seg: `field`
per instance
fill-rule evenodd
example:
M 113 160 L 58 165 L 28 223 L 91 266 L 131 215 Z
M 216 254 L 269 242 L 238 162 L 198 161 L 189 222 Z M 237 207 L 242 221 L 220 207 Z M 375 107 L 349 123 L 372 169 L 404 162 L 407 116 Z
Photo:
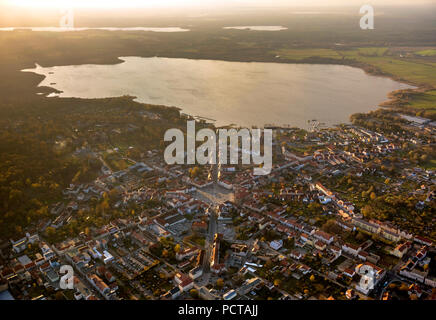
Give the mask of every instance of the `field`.
M 278 51 L 272 52 L 277 55 L 279 59 L 284 59 L 300 61 L 306 59 L 315 57 L 324 58 L 335 59 L 340 60 L 342 57 L 340 53 L 334 50 L 330 49 L 324 49 L 321 48 L 317 49 L 282 49 Z
M 337 60 L 338 63 L 345 64 L 362 63 L 368 66 L 367 68 L 373 67 L 378 70 L 372 70 L 373 73 L 378 71 L 382 74 L 392 76 L 393 78 L 420 86 L 424 86 L 428 85 L 436 87 L 436 64 L 429 61 L 415 59 L 414 57 L 405 57 L 400 53 L 396 52 L 395 48 L 379 47 L 363 47 L 361 48 L 353 48 L 345 49 L 341 48 L 333 49 L 326 49 L 322 48 L 316 49 L 283 49 L 273 52 L 283 60 L 302 61 L 312 59 L 330 59 Z
M 417 109 L 428 109 L 432 110 L 436 112 L 436 90 L 431 90 L 424 93 L 418 93 L 414 94 L 412 99 L 409 103 L 410 107 Z
M 117 171 L 124 170 L 128 168 L 130 166 L 134 164 L 134 163 L 128 160 L 119 157 L 116 155 L 112 154 L 105 157 L 105 160 L 112 170 L 116 172 Z
M 417 107 L 424 108 L 426 105 L 431 104 L 436 104 L 436 90 L 430 90 L 425 93 L 418 93 L 415 95 L 413 103 L 411 103 L 412 106 Z
M 390 96 L 393 99 L 383 105 L 389 107 L 400 108 L 410 114 L 416 113 L 416 115 L 431 118 L 435 118 L 436 114 L 436 90 L 414 91 L 407 90 L 405 91 L 396 92 Z
M 426 50 L 423 50 L 415 52 L 417 55 L 424 56 L 436 56 L 436 50 L 434 49 L 430 49 Z

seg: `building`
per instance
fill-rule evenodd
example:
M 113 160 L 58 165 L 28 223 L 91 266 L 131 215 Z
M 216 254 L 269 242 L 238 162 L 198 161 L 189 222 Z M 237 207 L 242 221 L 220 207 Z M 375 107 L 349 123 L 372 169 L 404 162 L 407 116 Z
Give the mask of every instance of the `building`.
M 297 250 L 292 250 L 290 254 L 290 258 L 291 257 L 295 259 L 300 260 L 302 257 L 303 259 L 303 256 L 301 252 Z
M 327 244 L 319 240 L 317 240 L 314 244 L 315 248 L 321 251 L 325 250 L 327 245 L 325 245 Z
M 203 274 L 203 268 L 200 266 L 198 266 L 194 268 L 189 272 L 189 276 L 194 280 L 202 276 Z
M 103 257 L 103 262 L 106 264 L 111 263 L 109 262 L 113 261 L 114 257 L 107 251 L 105 250 L 103 251 L 104 259 Z
M 432 241 L 424 237 L 419 236 L 415 236 L 414 239 L 415 242 L 425 245 L 430 246 L 432 246 Z
M 334 240 L 334 237 L 331 235 L 323 231 L 319 230 L 317 230 L 313 235 L 313 237 L 327 244 L 331 244 Z
M 21 237 L 23 238 L 10 239 L 10 241 L 12 245 L 12 249 L 15 253 L 19 253 L 25 250 L 26 248 L 27 241 L 27 237 Z
M 352 222 L 356 227 L 371 233 L 377 234 L 379 232 L 380 226 L 376 224 L 368 222 L 362 219 L 357 218 L 353 218 L 352 221 Z
M 179 272 L 174 276 L 174 280 L 181 292 L 185 292 L 193 288 L 194 284 L 193 280 L 188 276 L 185 274 Z
M 406 254 L 410 247 L 408 244 L 409 243 L 402 243 L 397 245 L 394 250 L 391 250 L 391 254 L 399 258 L 401 258 Z
M 236 298 L 237 294 L 237 292 L 233 289 L 229 291 L 223 295 L 223 299 L 227 301 L 231 300 L 235 298 Z
M 202 233 L 206 233 L 208 228 L 208 225 L 206 221 L 196 221 L 192 223 L 192 230 L 195 232 Z
M 401 240 L 401 236 L 397 233 L 388 230 L 382 229 L 381 228 L 380 235 L 383 237 L 388 240 L 393 242 L 397 242 Z
M 252 290 L 256 287 L 263 283 L 263 281 L 259 278 L 255 277 L 247 280 L 243 283 L 239 289 L 239 291 L 241 294 L 245 294 Z
M 385 270 L 369 262 L 365 262 L 356 266 L 355 271 L 357 274 L 361 275 L 361 279 L 356 287 L 357 291 L 367 294 L 382 280 L 386 273 Z
M 187 248 L 183 250 L 176 253 L 176 258 L 179 262 L 180 261 L 184 259 L 195 255 L 198 253 L 198 249 L 194 247 L 190 247 L 192 248 Z
M 90 282 L 100 293 L 101 294 L 106 297 L 110 293 L 110 289 L 108 285 L 99 277 L 95 274 L 91 274 L 87 277 Z
M 354 269 L 348 268 L 344 270 L 343 274 L 351 278 L 353 278 L 354 277 L 356 273 Z
M 353 255 L 353 256 L 357 256 L 360 250 L 361 250 L 360 246 L 355 245 L 346 243 L 342 245 L 342 252 Z
M 331 246 L 330 249 L 332 253 L 336 256 L 340 256 L 342 253 L 342 252 L 341 248 L 340 248 L 336 246 Z
M 283 244 L 283 240 L 279 239 L 281 240 L 275 240 L 270 242 L 270 247 L 275 250 L 280 250 L 278 249 L 282 248 Z
M 220 262 L 220 256 L 219 251 L 220 245 L 220 241 L 222 237 L 222 234 L 215 234 L 212 251 L 210 265 L 211 271 L 218 274 L 225 270 L 225 265 L 221 263 Z
M 169 298 L 174 299 L 178 298 L 180 296 L 181 292 L 180 288 L 177 286 L 174 287 L 165 294 L 166 296 L 167 294 Z
M 214 290 L 212 289 L 210 290 L 203 286 L 198 289 L 199 296 L 201 299 L 208 300 L 220 300 L 220 297 L 213 293 Z

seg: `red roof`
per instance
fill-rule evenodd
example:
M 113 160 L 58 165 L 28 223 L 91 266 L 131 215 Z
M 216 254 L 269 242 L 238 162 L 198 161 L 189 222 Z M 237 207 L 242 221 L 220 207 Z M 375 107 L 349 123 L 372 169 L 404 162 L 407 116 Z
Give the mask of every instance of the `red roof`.
M 178 286 L 182 287 L 182 288 L 187 286 L 191 284 L 194 281 L 190 278 L 188 278 L 184 280 L 180 283 L 180 285 Z
M 354 276 L 355 274 L 355 270 L 348 268 L 344 270 L 344 274 L 348 276 Z

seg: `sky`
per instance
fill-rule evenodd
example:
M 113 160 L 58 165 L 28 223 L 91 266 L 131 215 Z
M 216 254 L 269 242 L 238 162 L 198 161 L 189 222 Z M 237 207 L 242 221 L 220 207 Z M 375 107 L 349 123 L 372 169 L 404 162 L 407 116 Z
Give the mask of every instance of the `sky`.
M 50 8 L 69 6 L 84 8 L 128 8 L 151 7 L 179 7 L 202 6 L 236 7 L 253 6 L 265 6 L 269 7 L 282 6 L 352 6 L 370 4 L 374 6 L 395 5 L 407 5 L 430 4 L 436 4 L 436 0 L 0 0 L 1 3 L 12 6 Z

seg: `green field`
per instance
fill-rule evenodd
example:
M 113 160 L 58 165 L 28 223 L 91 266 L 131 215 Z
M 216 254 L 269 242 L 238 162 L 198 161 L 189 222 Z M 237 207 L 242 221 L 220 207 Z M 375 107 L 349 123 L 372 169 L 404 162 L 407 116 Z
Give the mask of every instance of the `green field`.
M 118 154 L 113 153 L 111 154 L 107 154 L 103 157 L 107 163 L 111 168 L 114 171 L 118 171 L 127 169 L 130 166 L 134 164 L 134 163 L 126 159 L 120 157 Z
M 432 117 L 436 116 L 436 90 L 430 90 L 424 93 L 412 93 L 405 106 L 415 110 L 422 111 L 417 114 L 426 117 Z
M 427 50 L 422 50 L 414 53 L 421 56 L 436 56 L 436 50 L 434 49 L 431 49 Z
M 273 52 L 282 59 L 298 60 L 302 60 L 314 57 L 316 57 L 338 59 L 338 60 L 342 58 L 341 54 L 340 54 L 334 50 L 330 49 L 325 49 L 319 48 L 321 49 L 284 49 Z
M 413 96 L 412 100 L 409 104 L 411 107 L 421 109 L 435 109 L 436 112 L 436 90 L 431 90 L 424 93 L 419 93 L 413 94 Z
M 370 67 L 375 67 L 383 74 L 395 77 L 396 79 L 422 86 L 428 85 L 436 87 L 436 64 L 432 62 L 423 61 L 411 58 L 404 58 L 397 54 L 391 53 L 389 49 L 385 47 L 363 47 L 364 48 L 341 49 L 326 49 L 322 48 L 318 49 L 282 49 L 272 52 L 280 57 L 280 59 L 285 59 L 299 61 L 310 58 L 333 59 L 340 61 L 344 59 L 350 60 L 359 63 L 363 63 Z
M 359 55 L 347 52 L 343 52 L 345 57 L 349 59 L 353 59 L 368 64 L 377 68 L 385 74 L 394 76 L 396 79 L 406 81 L 414 84 L 423 86 L 427 85 L 436 86 L 436 66 L 409 59 L 408 60 L 400 58 L 385 56 L 372 57 Z

